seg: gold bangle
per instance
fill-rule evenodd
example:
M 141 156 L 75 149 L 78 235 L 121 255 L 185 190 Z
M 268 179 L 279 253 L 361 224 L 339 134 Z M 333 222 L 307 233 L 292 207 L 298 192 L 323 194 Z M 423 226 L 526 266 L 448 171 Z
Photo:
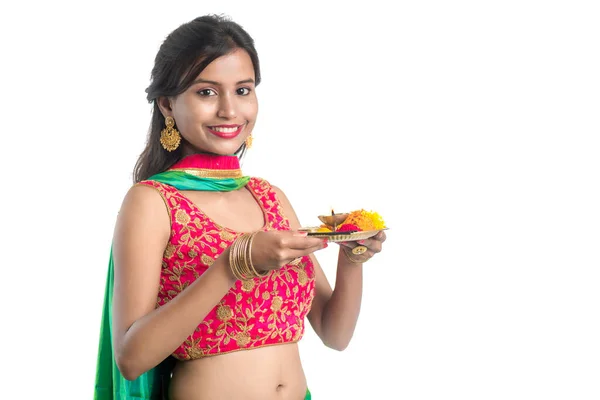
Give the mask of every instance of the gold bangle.
M 254 237 L 258 232 L 251 233 L 244 233 L 234 241 L 230 247 L 229 262 L 232 273 L 239 280 L 249 280 L 258 277 L 265 277 L 269 272 L 268 270 L 261 273 L 257 271 L 252 262 L 251 255 L 251 250 Z
M 238 267 L 237 269 L 241 271 L 240 275 L 243 280 L 248 280 L 254 278 L 254 275 L 249 267 L 246 257 L 246 248 L 247 248 L 250 236 L 249 234 L 243 234 L 240 238 L 237 244 L 237 255 L 236 259 Z
M 231 270 L 234 276 L 239 280 L 243 280 L 248 279 L 247 272 L 241 262 L 240 257 L 240 248 L 244 246 L 245 237 L 243 234 L 232 243 L 230 248 L 229 261 Z
M 246 248 L 246 256 L 245 258 L 249 266 L 249 270 L 257 277 L 262 277 L 266 276 L 270 272 L 269 270 L 265 270 L 261 272 L 258 271 L 255 267 L 252 261 L 252 257 L 251 254 L 254 237 L 256 236 L 258 232 L 253 232 L 255 233 L 250 234 Z

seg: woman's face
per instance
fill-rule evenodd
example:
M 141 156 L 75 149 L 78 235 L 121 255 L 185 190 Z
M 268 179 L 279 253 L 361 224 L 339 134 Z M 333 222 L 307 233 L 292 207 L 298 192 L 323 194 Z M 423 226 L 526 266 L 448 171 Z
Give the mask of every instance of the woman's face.
M 161 109 L 165 116 L 170 115 L 174 118 L 177 128 L 185 140 L 184 156 L 201 151 L 224 155 L 230 155 L 237 151 L 251 133 L 258 113 L 258 106 L 255 90 L 255 77 L 253 64 L 247 52 L 241 49 L 237 49 L 232 52 L 216 59 L 203 70 L 187 90 L 174 98 L 161 100 Z

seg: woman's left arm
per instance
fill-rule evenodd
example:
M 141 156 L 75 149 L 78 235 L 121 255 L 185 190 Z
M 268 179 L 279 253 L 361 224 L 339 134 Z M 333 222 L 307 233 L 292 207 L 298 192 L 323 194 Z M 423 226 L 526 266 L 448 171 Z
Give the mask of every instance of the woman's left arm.
M 308 319 L 313 329 L 321 339 L 325 345 L 333 349 L 341 351 L 347 347 L 353 335 L 359 315 L 362 298 L 363 268 L 363 263 L 380 251 L 385 240 L 385 234 L 382 230 L 375 236 L 360 243 L 352 242 L 340 243 L 337 270 L 334 290 L 332 288 L 314 255 L 310 255 L 315 271 L 315 293 Z M 291 230 L 296 230 L 301 227 L 297 216 L 285 194 L 279 188 L 274 187 L 281 204 L 283 213 L 289 219 Z M 367 247 L 367 251 L 359 255 L 352 254 L 351 249 L 359 245 Z

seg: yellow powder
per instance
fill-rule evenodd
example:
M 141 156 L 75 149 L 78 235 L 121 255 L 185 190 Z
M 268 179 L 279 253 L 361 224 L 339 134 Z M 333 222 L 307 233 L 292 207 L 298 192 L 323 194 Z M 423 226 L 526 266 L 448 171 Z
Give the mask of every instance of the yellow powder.
M 385 229 L 385 224 L 382 217 L 377 212 L 361 209 L 351 212 L 348 217 L 344 222 L 344 224 L 352 224 L 358 227 L 361 231 L 376 230 Z

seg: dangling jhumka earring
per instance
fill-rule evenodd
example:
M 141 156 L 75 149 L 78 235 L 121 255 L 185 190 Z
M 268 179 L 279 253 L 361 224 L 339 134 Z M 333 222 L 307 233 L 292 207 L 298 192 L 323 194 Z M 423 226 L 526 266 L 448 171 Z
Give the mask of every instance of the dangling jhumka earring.
M 250 149 L 251 148 L 253 143 L 253 138 L 251 133 L 246 139 L 245 142 L 246 149 Z
M 181 141 L 181 137 L 178 131 L 174 128 L 175 122 L 171 116 L 167 116 L 165 120 L 166 128 L 161 131 L 160 142 L 164 149 L 171 152 L 178 148 Z

